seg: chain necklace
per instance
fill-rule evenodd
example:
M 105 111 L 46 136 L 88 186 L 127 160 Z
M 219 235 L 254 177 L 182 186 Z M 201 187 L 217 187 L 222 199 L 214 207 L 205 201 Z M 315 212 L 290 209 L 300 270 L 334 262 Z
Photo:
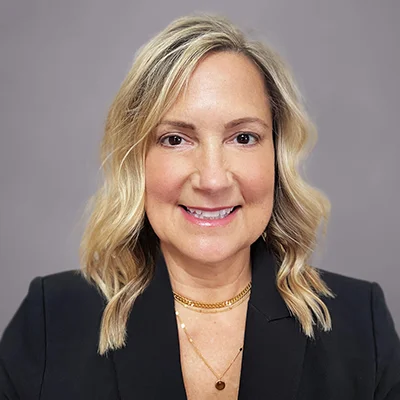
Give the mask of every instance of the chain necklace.
M 223 390 L 227 384 L 222 380 L 225 375 L 231 367 L 243 349 L 243 347 L 241 347 L 236 355 L 229 365 L 223 373 L 222 375 L 217 374 L 217 373 L 210 365 L 201 353 L 191 337 L 187 331 L 186 326 L 181 319 L 178 311 L 175 311 L 178 321 L 186 336 L 188 340 L 193 347 L 198 356 L 201 358 L 205 365 L 206 365 L 216 378 L 217 380 L 214 387 L 218 390 Z
M 174 291 L 173 290 L 173 295 L 176 301 L 188 308 L 190 308 L 198 312 L 218 312 L 227 311 L 232 308 L 232 306 L 244 299 L 246 295 L 250 293 L 251 289 L 251 282 L 249 282 L 247 286 L 238 294 L 230 299 L 222 302 L 212 303 L 204 303 L 193 300 L 181 295 Z M 212 310 L 219 310 L 217 311 L 210 311 Z
M 245 301 L 249 297 L 251 292 L 248 292 L 243 298 L 235 303 L 235 304 L 224 307 L 225 308 L 209 309 L 197 308 L 193 306 L 187 306 L 189 305 L 183 303 L 176 299 L 175 300 L 185 308 L 191 311 L 204 314 L 219 313 L 229 311 L 237 307 Z

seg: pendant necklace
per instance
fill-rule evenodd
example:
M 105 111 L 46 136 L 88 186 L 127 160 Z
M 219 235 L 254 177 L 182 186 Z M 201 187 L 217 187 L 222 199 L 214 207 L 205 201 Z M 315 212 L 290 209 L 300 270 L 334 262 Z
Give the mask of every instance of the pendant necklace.
M 229 365 L 223 373 L 222 375 L 217 374 L 217 373 L 210 365 L 201 353 L 186 329 L 186 326 L 181 319 L 178 311 L 176 309 L 175 313 L 179 323 L 190 343 L 193 347 L 195 351 L 204 363 L 217 379 L 215 386 L 216 389 L 221 391 L 225 388 L 226 384 L 223 378 L 243 350 L 243 347 L 241 347 L 236 355 Z
M 212 313 L 228 311 L 244 302 L 250 295 L 252 285 L 250 281 L 246 287 L 238 294 L 232 298 L 223 302 L 211 303 L 205 303 L 196 301 L 188 298 L 173 291 L 173 295 L 176 302 L 193 311 L 204 313 Z M 223 378 L 243 350 L 241 346 L 237 354 L 223 373 L 222 375 L 218 374 L 207 361 L 202 354 L 187 331 L 186 326 L 182 320 L 181 320 L 179 312 L 175 309 L 175 313 L 179 323 L 185 334 L 189 342 L 192 346 L 196 353 L 216 378 L 215 388 L 218 390 L 222 390 L 225 388 L 226 384 Z

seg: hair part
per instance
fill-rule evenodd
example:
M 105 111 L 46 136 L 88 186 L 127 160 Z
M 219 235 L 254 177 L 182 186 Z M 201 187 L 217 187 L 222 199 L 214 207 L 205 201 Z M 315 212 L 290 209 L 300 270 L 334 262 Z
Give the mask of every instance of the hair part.
M 326 331 L 331 329 L 331 320 L 329 312 L 321 297 L 333 295 L 309 260 L 316 246 L 317 231 L 322 221 L 325 234 L 330 211 L 330 203 L 324 195 L 307 184 L 300 175 L 298 169 L 300 163 L 316 142 L 316 132 L 302 106 L 299 93 L 289 71 L 277 54 L 261 42 L 248 40 L 241 31 L 226 19 L 218 16 L 202 15 L 178 18 L 141 49 L 110 107 L 101 146 L 101 154 L 104 182 L 90 203 L 91 215 L 81 241 L 81 264 L 84 277 L 96 286 L 107 302 L 102 317 L 98 350 L 101 355 L 125 346 L 127 320 L 136 299 L 147 287 L 153 276 L 156 256 L 159 251 L 159 242 L 145 214 L 145 182 L 144 165 L 147 149 L 152 139 L 152 132 L 164 114 L 174 103 L 179 95 L 186 87 L 193 71 L 203 57 L 211 52 L 229 51 L 242 54 L 252 60 L 263 74 L 272 110 L 275 154 L 275 189 L 272 216 L 262 236 L 275 255 L 280 265 L 277 275 L 277 287 L 291 313 L 298 319 L 304 333 L 312 339 L 316 325 Z

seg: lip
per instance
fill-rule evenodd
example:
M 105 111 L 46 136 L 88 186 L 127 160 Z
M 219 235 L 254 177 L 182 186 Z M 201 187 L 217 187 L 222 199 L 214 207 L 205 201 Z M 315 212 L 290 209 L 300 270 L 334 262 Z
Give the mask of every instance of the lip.
M 237 207 L 233 205 L 229 206 L 218 207 L 212 208 L 203 207 L 193 206 L 180 205 L 187 208 L 194 209 L 202 211 L 211 212 L 218 211 L 235 207 Z
M 189 213 L 185 210 L 184 206 L 179 206 L 185 220 L 192 224 L 199 226 L 206 227 L 223 227 L 229 225 L 235 219 L 237 214 L 241 207 L 239 206 L 234 209 L 229 215 L 223 218 L 219 219 L 200 219 L 195 217 Z M 231 207 L 222 207 L 224 208 L 212 209 L 196 208 L 205 211 L 216 211 Z

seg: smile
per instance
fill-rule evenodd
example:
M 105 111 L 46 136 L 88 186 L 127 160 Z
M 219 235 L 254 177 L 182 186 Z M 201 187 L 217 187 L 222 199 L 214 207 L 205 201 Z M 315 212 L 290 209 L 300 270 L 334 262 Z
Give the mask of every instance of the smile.
M 233 212 L 238 206 L 222 209 L 215 211 L 208 211 L 182 206 L 188 214 L 189 214 L 197 219 L 208 220 L 212 220 L 223 219 L 225 218 Z

